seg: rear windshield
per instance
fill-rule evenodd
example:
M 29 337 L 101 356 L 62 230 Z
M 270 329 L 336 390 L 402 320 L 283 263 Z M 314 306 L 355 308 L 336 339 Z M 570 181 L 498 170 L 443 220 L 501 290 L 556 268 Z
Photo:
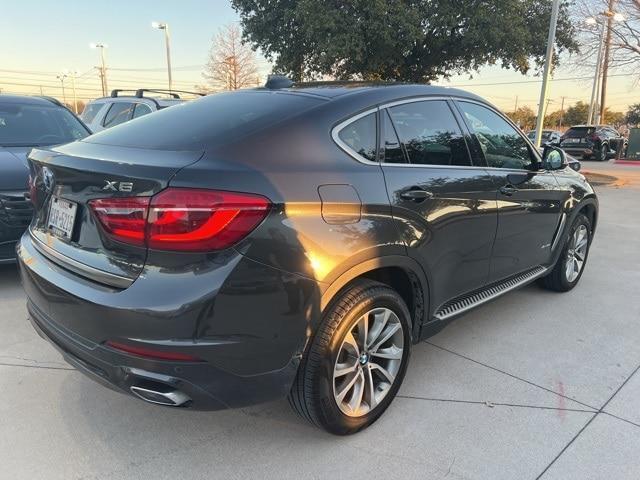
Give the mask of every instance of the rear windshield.
M 65 108 L 53 106 L 34 104 L 0 103 L 0 146 L 43 146 L 67 143 L 84 138 L 89 134 L 85 127 L 78 121 L 74 115 Z
M 591 135 L 595 132 L 595 127 L 571 127 L 564 135 L 565 138 L 584 138 Z
M 201 150 L 219 142 L 233 140 L 251 132 L 302 112 L 324 101 L 313 97 L 276 92 L 254 91 L 218 93 L 192 101 L 185 102 L 90 136 L 84 141 L 94 143 L 143 148 L 181 150 Z

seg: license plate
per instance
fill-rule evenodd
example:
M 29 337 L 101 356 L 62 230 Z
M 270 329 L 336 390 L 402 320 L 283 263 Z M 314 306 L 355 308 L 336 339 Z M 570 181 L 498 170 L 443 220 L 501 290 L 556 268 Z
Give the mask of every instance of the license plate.
M 77 204 L 57 197 L 52 197 L 48 219 L 48 229 L 58 236 L 65 239 L 71 239 L 77 208 Z
M 567 139 L 569 143 L 580 143 L 581 140 L 578 138 L 571 138 Z

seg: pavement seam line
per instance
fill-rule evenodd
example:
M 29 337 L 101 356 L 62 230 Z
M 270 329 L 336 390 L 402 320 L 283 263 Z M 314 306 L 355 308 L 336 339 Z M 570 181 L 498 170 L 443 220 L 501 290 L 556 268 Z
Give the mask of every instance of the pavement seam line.
M 592 410 L 579 409 L 565 408 L 561 408 L 546 406 L 531 405 L 484 401 L 449 399 L 414 396 L 410 395 L 401 395 L 399 394 L 395 397 L 401 398 L 437 402 L 444 402 L 459 403 L 479 405 L 484 405 L 490 407 L 497 406 L 501 406 L 536 409 L 562 411 L 588 413 L 597 413 Z
M 423 342 L 434 347 L 460 357 L 477 364 L 513 378 L 558 396 L 572 401 L 590 409 L 591 412 L 598 412 L 599 409 L 580 401 L 565 395 L 559 393 L 553 390 L 512 374 L 503 370 L 497 368 L 464 355 L 441 346 L 437 345 L 426 340 L 423 341 Z
M 539 480 L 568 448 L 582 433 L 591 423 L 599 414 L 606 414 L 614 417 L 603 410 L 609 403 L 619 392 L 636 373 L 640 368 L 639 364 L 634 370 L 622 383 L 595 414 L 577 433 L 569 442 L 559 453 L 547 466 L 535 480 Z M 627 421 L 620 417 L 619 420 Z M 626 422 L 633 424 L 633 422 L 628 421 Z
M 71 371 L 76 371 L 76 369 L 72 368 L 61 367 L 57 367 L 41 365 L 36 365 L 16 364 L 0 362 L 0 366 L 19 367 L 29 368 L 42 369 L 56 370 Z

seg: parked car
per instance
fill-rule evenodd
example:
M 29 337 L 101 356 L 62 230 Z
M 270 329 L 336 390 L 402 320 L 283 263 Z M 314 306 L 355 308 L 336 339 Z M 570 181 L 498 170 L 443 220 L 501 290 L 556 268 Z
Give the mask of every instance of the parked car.
M 32 147 L 53 145 L 73 141 L 87 136 L 90 132 L 70 111 L 56 100 L 49 98 L 8 95 L 0 95 L 0 263 L 15 262 L 15 245 L 31 220 L 32 206 L 28 199 L 28 171 L 27 154 Z
M 93 132 L 97 132 L 148 114 L 183 102 L 177 90 L 172 92 L 161 90 L 139 89 L 132 95 L 123 95 L 130 90 L 117 89 L 112 91 L 110 96 L 96 99 L 88 103 L 80 116 Z M 145 94 L 168 94 L 168 98 L 145 96 Z
M 604 161 L 610 158 L 615 157 L 618 151 L 623 152 L 626 147 L 627 141 L 624 137 L 620 135 L 614 127 L 603 125 L 595 126 L 579 125 L 572 127 L 563 134 L 560 143 L 560 147 L 568 153 L 575 156 L 579 156 L 584 159 L 588 159 L 592 158 L 599 161 Z
M 36 215 L 19 247 L 20 270 L 33 326 L 75 367 L 101 383 L 153 403 L 199 410 L 238 407 L 287 396 L 293 408 L 307 420 L 335 434 L 354 433 L 376 421 L 395 397 L 407 368 L 412 344 L 433 334 L 461 313 L 535 280 L 555 292 L 572 290 L 583 273 L 598 214 L 597 196 L 583 176 L 567 167 L 564 151 L 548 146 L 542 155 L 508 118 L 478 96 L 460 90 L 426 85 L 299 84 L 276 76 L 263 88 L 217 94 L 157 113 L 61 147 L 35 149 L 30 156 L 30 167 L 36 182 Z M 258 278 L 272 283 L 268 289 L 257 283 Z
M 542 130 L 541 143 L 543 145 L 556 145 L 560 143 L 561 136 L 562 136 L 561 132 L 553 130 Z M 535 142 L 536 135 L 536 131 L 534 130 L 527 134 L 528 138 L 533 142 Z

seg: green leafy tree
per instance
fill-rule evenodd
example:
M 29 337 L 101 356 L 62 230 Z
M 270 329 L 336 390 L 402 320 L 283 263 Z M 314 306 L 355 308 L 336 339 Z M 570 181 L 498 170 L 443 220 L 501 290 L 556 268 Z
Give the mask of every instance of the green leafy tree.
M 240 15 L 245 39 L 276 63 L 274 70 L 290 75 L 296 80 L 329 77 L 340 79 L 387 80 L 422 82 L 459 73 L 476 71 L 486 64 L 496 64 L 524 73 L 540 68 L 544 61 L 551 6 L 551 0 L 397 0 L 232 0 L 232 5 Z M 577 45 L 568 10 L 568 2 L 562 1 L 556 40 L 558 51 L 576 51 Z
M 514 112 L 507 113 L 513 122 L 520 126 L 521 130 L 527 131 L 533 129 L 535 126 L 537 116 L 535 112 L 529 106 L 524 106 L 519 108 Z
M 626 120 L 628 124 L 635 125 L 640 125 L 640 103 L 630 105 L 626 115 Z
M 589 108 L 589 104 L 581 101 L 578 101 L 575 105 L 571 106 L 566 110 L 563 123 L 568 127 L 573 125 L 586 124 L 587 122 Z
M 561 117 L 564 125 L 566 121 L 566 115 L 565 117 L 566 112 L 562 112 L 561 109 L 553 112 L 548 113 L 545 117 L 545 128 L 557 128 L 560 124 Z

